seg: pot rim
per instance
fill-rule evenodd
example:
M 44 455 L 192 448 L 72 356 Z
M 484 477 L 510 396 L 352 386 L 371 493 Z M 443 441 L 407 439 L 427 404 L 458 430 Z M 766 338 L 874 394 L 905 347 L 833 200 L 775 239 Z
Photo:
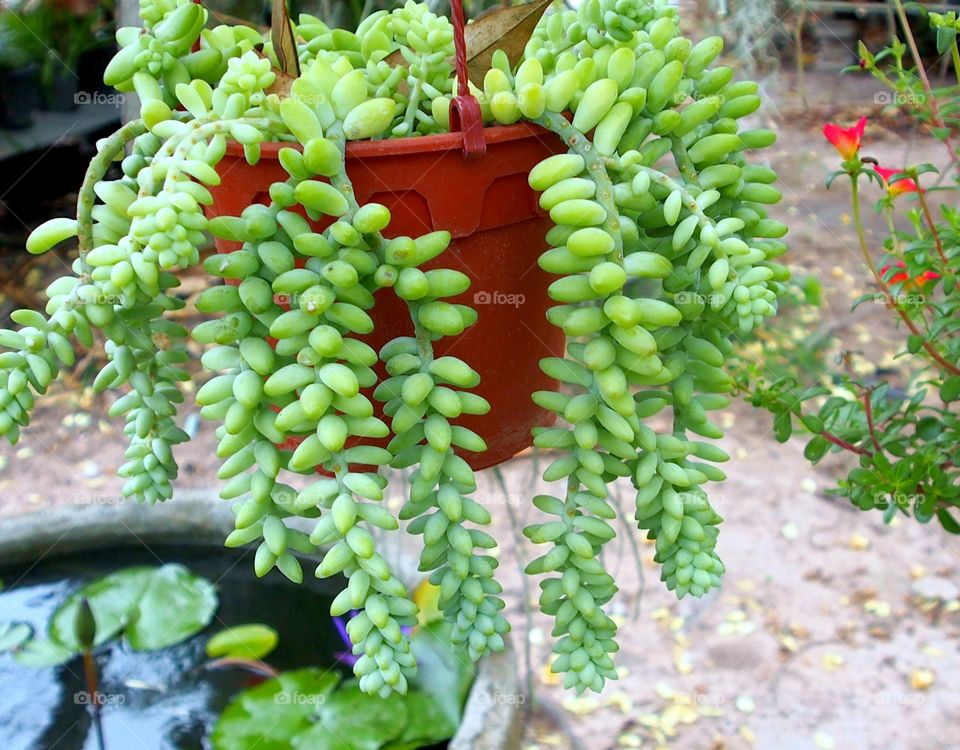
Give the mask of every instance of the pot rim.
M 351 159 L 392 156 L 443 151 L 461 151 L 463 146 L 462 132 L 449 132 L 433 135 L 375 140 L 354 141 L 346 143 L 346 158 Z M 487 127 L 483 129 L 484 138 L 488 146 L 530 138 L 557 137 L 541 126 L 526 122 L 522 122 L 512 125 Z M 300 148 L 300 143 L 277 141 L 268 141 L 260 144 L 261 158 L 277 159 L 280 148 L 287 147 Z M 242 157 L 244 152 L 242 145 L 232 140 L 228 140 L 226 153 L 231 156 Z

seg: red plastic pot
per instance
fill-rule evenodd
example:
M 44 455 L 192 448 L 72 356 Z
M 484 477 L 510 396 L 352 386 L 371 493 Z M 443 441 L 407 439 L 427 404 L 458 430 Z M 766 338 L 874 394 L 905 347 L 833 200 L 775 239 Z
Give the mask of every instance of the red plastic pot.
M 459 300 L 474 307 L 480 315 L 476 324 L 459 336 L 442 338 L 435 347 L 438 355 L 452 354 L 465 360 L 482 375 L 476 392 L 488 399 L 492 408 L 486 416 L 464 416 L 458 422 L 478 432 L 487 441 L 487 452 L 465 456 L 476 470 L 498 464 L 531 445 L 531 427 L 551 423 L 553 414 L 536 406 L 529 397 L 533 391 L 554 388 L 556 383 L 541 372 L 537 363 L 542 357 L 563 354 L 564 335 L 544 317 L 551 302 L 545 292 L 551 279 L 537 266 L 537 258 L 546 247 L 544 236 L 552 224 L 538 208 L 536 195 L 527 184 L 527 173 L 543 158 L 566 150 L 560 139 L 535 125 L 522 124 L 483 129 L 486 153 L 470 160 L 463 157 L 464 135 L 459 133 L 403 139 L 349 143 L 346 152 L 346 167 L 360 205 L 372 201 L 388 206 L 392 217 L 386 236 L 414 236 L 440 229 L 452 232 L 451 248 L 427 266 L 456 268 L 471 277 L 471 289 Z M 250 167 L 237 144 L 231 144 L 218 169 L 223 182 L 212 190 L 214 201 L 208 215 L 235 215 L 254 202 L 269 203 L 269 184 L 288 178 L 276 156 L 282 144 L 263 144 L 259 163 Z M 379 290 L 372 314 L 377 329 L 363 339 L 377 350 L 393 337 L 413 334 L 407 306 L 389 290 Z M 217 239 L 217 250 L 226 252 L 237 249 L 239 244 Z

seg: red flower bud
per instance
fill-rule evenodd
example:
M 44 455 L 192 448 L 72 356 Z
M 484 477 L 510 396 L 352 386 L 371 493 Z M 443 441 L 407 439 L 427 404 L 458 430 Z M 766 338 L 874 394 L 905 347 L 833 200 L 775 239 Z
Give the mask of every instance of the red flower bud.
M 909 178 L 901 178 L 891 182 L 890 179 L 893 175 L 903 171 L 900 169 L 891 169 L 876 165 L 873 170 L 880 176 L 884 186 L 892 197 L 909 192 L 918 192 L 919 188 L 915 181 Z
M 846 162 L 855 158 L 860 148 L 863 135 L 867 121 L 865 117 L 861 117 L 857 124 L 847 129 L 832 123 L 826 123 L 823 127 L 823 134 L 827 139 L 837 150 Z

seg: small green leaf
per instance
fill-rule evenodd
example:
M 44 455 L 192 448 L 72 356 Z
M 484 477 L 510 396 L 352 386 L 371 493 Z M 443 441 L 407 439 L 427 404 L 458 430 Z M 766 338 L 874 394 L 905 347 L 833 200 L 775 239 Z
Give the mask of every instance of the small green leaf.
M 907 348 L 910 353 L 915 354 L 919 352 L 923 345 L 923 339 L 920 335 L 912 334 L 908 336 L 907 343 Z
M 792 433 L 792 421 L 790 411 L 783 411 L 778 413 L 774 417 L 774 430 L 775 438 L 780 442 L 786 442 L 790 437 Z
M 826 453 L 830 446 L 829 440 L 820 435 L 815 435 L 806 446 L 804 450 L 804 456 L 813 463 L 818 462 Z
M 957 33 L 956 29 L 946 26 L 942 26 L 937 29 L 937 49 L 939 54 L 943 55 L 948 52 L 952 45 Z
M 940 388 L 939 393 L 941 399 L 947 403 L 957 400 L 960 396 L 960 376 L 950 376 L 945 379 Z
M 941 507 L 936 514 L 938 519 L 945 530 L 952 534 L 960 534 L 960 525 L 947 509 Z
M 917 436 L 926 441 L 931 441 L 936 440 L 941 433 L 943 426 L 941 420 L 936 417 L 930 416 L 922 418 L 918 421 L 915 429 Z
M 278 641 L 278 634 L 276 630 L 263 624 L 254 623 L 235 626 L 215 634 L 208 641 L 205 648 L 207 656 L 212 658 L 225 657 L 231 657 L 247 659 L 262 659 L 276 648 Z
M 811 432 L 817 434 L 821 433 L 824 429 L 824 425 L 821 419 L 814 415 L 803 415 L 801 420 L 806 428 Z

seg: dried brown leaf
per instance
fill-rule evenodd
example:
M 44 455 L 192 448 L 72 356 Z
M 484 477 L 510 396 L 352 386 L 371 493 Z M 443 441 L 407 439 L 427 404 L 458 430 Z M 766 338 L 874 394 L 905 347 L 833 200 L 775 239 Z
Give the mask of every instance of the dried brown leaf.
M 491 65 L 493 53 L 499 48 L 506 54 L 512 67 L 520 61 L 527 43 L 540 19 L 553 0 L 533 0 L 533 2 L 511 7 L 499 7 L 484 14 L 465 27 L 469 79 L 477 86 L 482 86 L 483 80 Z
M 482 88 L 484 77 L 490 68 L 493 54 L 499 48 L 506 53 L 511 65 L 515 66 L 521 59 L 526 45 L 542 15 L 553 0 L 535 0 L 519 6 L 497 7 L 483 13 L 465 27 L 469 81 Z M 399 49 L 395 50 L 383 60 L 390 66 L 406 65 L 406 61 Z M 455 65 L 455 59 L 450 58 L 451 66 Z
M 279 69 L 285 74 L 294 78 L 300 76 L 300 69 L 296 43 L 291 22 L 287 11 L 286 0 L 273 0 L 271 20 L 271 39 L 274 51 L 277 58 Z
M 287 98 L 290 94 L 292 85 L 297 80 L 297 76 L 286 73 L 275 66 L 272 66 L 272 71 L 275 76 L 275 80 L 270 86 L 265 89 L 265 93 L 270 94 L 276 94 L 280 99 Z M 263 53 L 263 45 L 258 45 L 254 49 L 255 54 L 262 59 L 271 59 Z

